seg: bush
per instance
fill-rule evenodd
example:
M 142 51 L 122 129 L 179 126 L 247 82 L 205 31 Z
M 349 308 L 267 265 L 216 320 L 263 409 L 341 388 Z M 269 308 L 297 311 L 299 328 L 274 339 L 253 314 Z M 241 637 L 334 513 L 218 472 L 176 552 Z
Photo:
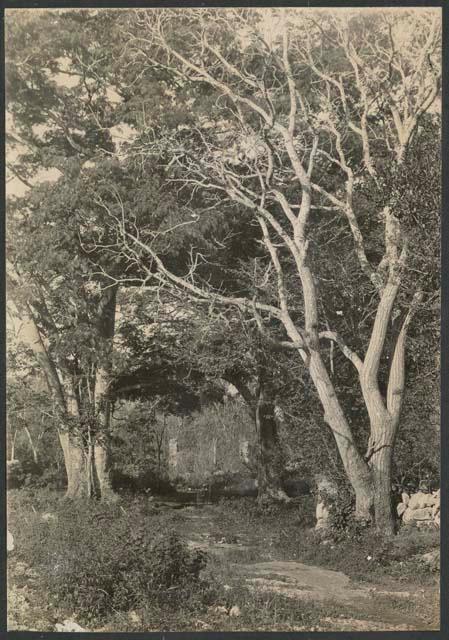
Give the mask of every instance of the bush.
M 171 514 L 164 516 L 155 515 L 147 503 L 136 501 L 125 512 L 119 505 L 67 503 L 62 502 L 54 512 L 58 521 L 45 523 L 37 516 L 29 523 L 26 538 L 21 540 L 17 556 L 32 565 L 42 576 L 42 587 L 60 604 L 80 613 L 80 620 L 86 623 L 103 619 L 114 611 L 128 611 L 144 605 L 167 606 L 189 601 L 192 597 L 200 599 L 208 593 L 209 586 L 199 576 L 206 565 L 207 558 L 203 551 L 190 549 L 175 533 L 167 534 L 172 528 L 170 524 Z
M 336 493 L 322 493 L 321 497 L 329 509 L 329 526 L 326 530 L 326 536 L 335 543 L 339 542 L 343 542 L 347 540 L 355 542 L 361 539 L 368 527 L 368 523 L 359 520 L 355 518 L 355 497 L 351 489 L 346 484 L 341 484 Z

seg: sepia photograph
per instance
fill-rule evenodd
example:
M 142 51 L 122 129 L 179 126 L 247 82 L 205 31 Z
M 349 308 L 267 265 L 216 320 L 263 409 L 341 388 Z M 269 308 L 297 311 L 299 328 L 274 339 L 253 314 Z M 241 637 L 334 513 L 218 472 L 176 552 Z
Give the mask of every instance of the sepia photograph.
M 6 452 L 7 630 L 13 632 L 274 632 L 440 631 L 440 420 L 442 8 L 438 6 L 386 7 L 326 7 L 9 8 L 5 10 L 6 280 Z

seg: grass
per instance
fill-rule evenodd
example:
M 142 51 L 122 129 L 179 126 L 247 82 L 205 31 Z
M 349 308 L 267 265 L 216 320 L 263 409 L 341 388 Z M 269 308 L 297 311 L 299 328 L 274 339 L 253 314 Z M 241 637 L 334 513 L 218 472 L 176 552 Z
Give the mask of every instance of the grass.
M 236 631 L 251 630 L 289 631 L 296 630 L 338 630 L 339 620 L 350 620 L 354 615 L 353 608 L 330 602 L 314 603 L 252 588 L 231 565 L 271 560 L 296 560 L 309 564 L 343 571 L 353 579 L 396 588 L 401 582 L 433 588 L 437 578 L 417 556 L 439 545 L 439 531 L 405 529 L 394 539 L 386 543 L 368 531 L 356 542 L 349 540 L 325 545 L 310 527 L 314 507 L 312 498 L 306 497 L 292 507 L 259 510 L 253 499 L 228 500 L 195 511 L 196 518 L 188 517 L 188 511 L 157 511 L 144 496 L 112 505 L 65 501 L 57 491 L 20 489 L 8 493 L 8 527 L 14 535 L 15 549 L 9 560 L 10 578 L 10 596 L 13 601 L 10 626 L 17 629 L 53 630 L 55 621 L 70 618 L 95 631 L 206 630 Z M 228 549 L 219 556 L 214 554 L 198 555 L 185 545 L 186 539 L 200 539 L 206 535 L 215 548 L 222 541 L 242 544 L 241 548 Z M 417 602 L 400 598 L 394 606 L 407 617 Z M 226 613 L 234 604 L 240 608 L 240 615 L 234 618 Z M 377 611 L 364 614 L 367 624 L 374 624 Z M 381 607 L 392 606 L 392 597 L 385 603 L 380 595 L 375 597 Z M 429 619 L 435 617 L 435 606 L 431 603 L 427 606 Z M 42 517 L 46 512 L 56 517 L 45 522 Z

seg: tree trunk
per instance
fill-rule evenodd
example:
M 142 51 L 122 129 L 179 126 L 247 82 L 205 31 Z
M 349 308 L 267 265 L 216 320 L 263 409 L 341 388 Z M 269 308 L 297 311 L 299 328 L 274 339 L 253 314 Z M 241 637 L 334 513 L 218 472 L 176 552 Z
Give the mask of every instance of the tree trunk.
M 392 475 L 391 471 L 392 465 L 392 446 L 387 446 L 374 453 L 371 459 L 371 465 L 374 488 L 374 502 L 375 524 L 377 530 L 386 535 L 393 535 L 395 531 L 395 523 L 392 508 L 391 493 Z
M 255 417 L 258 442 L 258 499 L 259 503 L 264 503 L 272 501 L 278 501 L 287 502 L 289 499 L 282 486 L 281 477 L 283 466 L 283 460 L 278 435 L 277 425 L 274 410 L 274 402 L 268 397 L 265 384 L 261 382 L 258 393 Z
M 11 443 L 10 460 L 11 461 L 15 460 L 15 444 L 17 433 L 17 429 L 14 433 Z
M 97 368 L 95 384 L 95 404 L 102 403 L 101 435 L 102 443 L 99 442 L 97 436 L 94 446 L 93 464 L 94 468 L 94 482 L 97 493 L 102 500 L 113 501 L 118 499 L 112 488 L 110 462 L 107 441 L 109 437 L 111 416 L 110 379 L 110 373 L 111 363 L 107 358 L 101 367 Z M 98 328 L 101 335 L 108 342 L 109 354 L 112 355 L 115 331 L 117 286 L 107 290 L 100 304 L 98 319 Z
M 107 449 L 105 446 L 97 442 L 94 446 L 94 454 L 95 484 L 97 493 L 101 498 L 102 500 L 110 502 L 118 499 L 117 495 L 113 490 L 111 481 L 110 470 L 109 457 Z
M 73 438 L 67 433 L 59 432 L 59 438 L 63 452 L 67 478 L 66 498 L 86 498 L 89 493 L 88 479 L 87 456 L 81 445 L 75 442 Z
M 380 532 L 386 535 L 390 535 L 394 534 L 395 528 L 395 521 L 392 506 L 391 494 L 392 478 L 392 458 L 395 436 L 397 429 L 397 422 L 393 419 L 385 412 L 383 419 L 378 421 L 372 422 L 370 441 L 367 457 L 373 480 L 374 494 L 374 512 L 376 529 Z
M 33 460 L 36 466 L 38 466 L 39 461 L 38 457 L 38 453 L 36 448 L 33 442 L 31 434 L 28 428 L 25 425 L 24 429 L 27 435 L 30 445 L 31 451 L 32 449 Z
M 255 420 L 257 443 L 257 464 L 258 498 L 259 502 L 279 501 L 288 502 L 289 498 L 282 487 L 281 476 L 283 465 L 282 453 L 279 440 L 276 419 L 274 413 L 274 401 L 268 397 L 268 388 L 269 382 L 262 380 L 263 372 L 259 378 L 256 394 L 237 376 L 227 375 L 225 379 L 235 386 L 249 408 Z
M 361 520 L 371 521 L 374 502 L 374 490 L 371 473 L 355 444 L 352 432 L 338 400 L 332 383 L 319 353 L 315 351 L 311 353 L 309 367 L 310 373 L 316 388 L 324 410 L 324 419 L 331 429 L 334 436 L 343 465 L 356 497 L 356 517 Z

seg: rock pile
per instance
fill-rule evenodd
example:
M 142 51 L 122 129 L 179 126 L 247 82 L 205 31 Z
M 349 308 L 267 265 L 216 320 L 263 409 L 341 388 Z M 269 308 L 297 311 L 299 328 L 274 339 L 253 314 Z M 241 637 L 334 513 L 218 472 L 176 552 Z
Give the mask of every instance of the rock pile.
M 405 493 L 402 494 L 402 502 L 397 505 L 397 514 L 401 517 L 404 524 L 409 524 L 414 523 L 418 526 L 424 526 L 433 525 L 440 526 L 440 490 L 431 493 L 427 493 L 420 491 L 412 495 Z

